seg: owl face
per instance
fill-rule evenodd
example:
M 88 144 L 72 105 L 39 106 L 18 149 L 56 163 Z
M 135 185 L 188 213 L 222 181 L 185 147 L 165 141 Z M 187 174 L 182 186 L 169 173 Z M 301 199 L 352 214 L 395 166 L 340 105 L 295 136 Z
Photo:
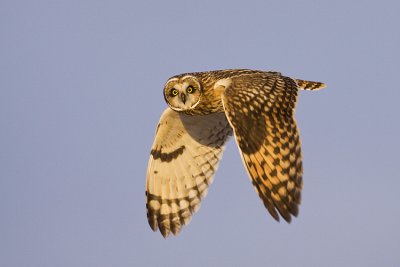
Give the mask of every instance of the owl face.
M 191 109 L 195 108 L 200 101 L 202 94 L 202 88 L 200 83 L 197 78 L 193 76 L 188 75 L 181 78 L 174 77 L 168 80 L 164 88 L 164 96 L 166 101 L 171 108 L 176 111 L 182 111 Z

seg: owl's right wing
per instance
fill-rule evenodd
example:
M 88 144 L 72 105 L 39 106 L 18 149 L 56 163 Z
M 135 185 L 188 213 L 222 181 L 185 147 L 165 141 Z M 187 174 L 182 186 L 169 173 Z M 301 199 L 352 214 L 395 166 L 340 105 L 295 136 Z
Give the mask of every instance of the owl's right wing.
M 224 113 L 215 113 L 203 116 L 192 116 L 176 112 L 168 108 L 163 113 L 157 128 L 155 139 L 152 148 L 148 166 L 146 182 L 146 202 L 148 223 L 155 232 L 158 228 L 165 238 L 171 232 L 175 235 L 179 233 L 181 227 L 189 223 L 191 217 L 199 208 L 201 199 L 207 194 L 208 187 L 211 183 L 224 149 L 227 138 L 233 133 Z
M 289 223 L 292 215 L 297 216 L 302 186 L 302 164 L 301 145 L 297 125 L 293 116 L 297 97 L 298 86 L 295 80 L 283 76 L 278 73 L 261 73 L 238 76 L 228 80 L 216 82 L 225 88 L 222 94 L 222 100 L 227 117 L 234 131 L 236 141 L 240 150 L 243 161 L 254 186 L 268 211 L 275 219 L 279 220 L 278 212 Z

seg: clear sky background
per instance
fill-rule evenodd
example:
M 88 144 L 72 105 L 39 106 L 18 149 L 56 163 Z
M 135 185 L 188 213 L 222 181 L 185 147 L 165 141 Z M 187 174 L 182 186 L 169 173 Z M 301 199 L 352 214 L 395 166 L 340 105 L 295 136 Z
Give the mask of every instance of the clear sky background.
M 2 0 L 0 4 L 0 267 L 137 266 L 400 266 L 400 175 L 399 171 L 400 129 L 399 118 L 400 4 L 396 1 L 159 1 L 26 1 Z M 145 208 L 145 177 L 149 153 L 158 120 L 166 105 L 161 92 L 165 81 L 174 74 L 225 68 L 245 68 L 280 71 L 288 76 L 325 82 L 329 87 L 320 92 L 301 92 L 296 116 L 301 130 L 305 167 L 303 198 L 299 216 L 291 224 L 275 222 L 266 211 L 250 183 L 233 140 L 229 143 L 214 182 L 198 213 L 179 236 L 164 240 L 159 233 L 153 233 L 147 223 Z

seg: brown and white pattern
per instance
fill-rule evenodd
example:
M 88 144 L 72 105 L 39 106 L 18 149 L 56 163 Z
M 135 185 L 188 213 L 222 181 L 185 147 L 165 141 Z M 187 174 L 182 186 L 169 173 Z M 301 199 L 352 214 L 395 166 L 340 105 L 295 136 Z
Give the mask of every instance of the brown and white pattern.
M 148 222 L 155 232 L 158 228 L 163 236 L 167 237 L 171 231 L 175 235 L 190 221 L 192 214 L 198 210 L 201 200 L 206 194 L 224 150 L 227 139 L 233 132 L 245 166 L 257 193 L 270 214 L 278 221 L 280 216 L 290 223 L 292 216 L 298 215 L 303 183 L 302 177 L 303 171 L 300 135 L 294 116 L 297 99 L 298 90 L 317 90 L 323 88 L 325 84 L 286 77 L 277 72 L 270 72 L 239 69 L 180 74 L 168 80 L 164 89 L 164 96 L 170 108 L 164 112 L 159 123 L 148 166 L 146 188 Z
M 292 79 L 278 75 L 256 75 L 256 77 L 238 77 L 233 79 L 231 86 L 226 89 L 222 97 L 226 114 L 234 130 L 235 135 L 243 160 L 253 184 L 268 211 L 275 219 L 279 220 L 278 212 L 287 222 L 291 222 L 291 215 L 297 216 L 302 184 L 302 166 L 300 140 L 296 123 L 293 116 L 297 95 L 297 85 Z M 247 101 L 243 107 L 243 99 Z
M 197 211 L 200 206 L 201 199 L 206 196 L 209 186 L 213 180 L 213 176 L 221 159 L 227 138 L 233 133 L 223 112 L 202 116 L 191 116 L 168 109 L 163 114 L 158 126 L 155 141 L 152 148 L 148 167 L 146 189 L 147 202 L 146 206 L 149 224 L 154 231 L 159 229 L 163 236 L 167 237 L 171 231 L 175 235 L 179 233 L 181 227 L 189 222 L 193 213 Z

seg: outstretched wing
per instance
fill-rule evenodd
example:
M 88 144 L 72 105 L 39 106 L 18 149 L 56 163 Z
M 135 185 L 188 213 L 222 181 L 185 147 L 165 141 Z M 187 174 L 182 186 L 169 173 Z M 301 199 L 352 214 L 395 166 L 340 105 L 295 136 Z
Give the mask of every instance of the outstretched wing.
M 236 141 L 240 149 L 243 161 L 254 186 L 268 211 L 279 222 L 279 213 L 287 222 L 291 222 L 291 215 L 297 216 L 301 198 L 302 180 L 302 166 L 301 145 L 297 125 L 293 116 L 297 97 L 298 86 L 293 79 L 282 76 L 278 73 L 264 73 L 258 74 L 243 75 L 231 79 L 222 96 L 223 103 L 227 117 L 234 130 Z
M 155 231 L 159 228 L 162 235 L 167 238 L 171 230 L 174 235 L 178 234 L 182 226 L 188 224 L 192 216 L 199 208 L 201 199 L 207 195 L 208 186 L 213 182 L 213 176 L 221 159 L 227 138 L 233 133 L 224 113 L 218 113 L 202 116 L 191 116 L 176 112 L 168 108 L 162 115 L 158 125 L 154 143 L 152 147 L 148 166 L 146 184 L 146 198 L 147 216 L 151 228 Z

